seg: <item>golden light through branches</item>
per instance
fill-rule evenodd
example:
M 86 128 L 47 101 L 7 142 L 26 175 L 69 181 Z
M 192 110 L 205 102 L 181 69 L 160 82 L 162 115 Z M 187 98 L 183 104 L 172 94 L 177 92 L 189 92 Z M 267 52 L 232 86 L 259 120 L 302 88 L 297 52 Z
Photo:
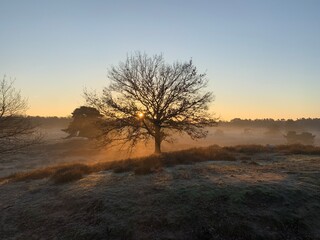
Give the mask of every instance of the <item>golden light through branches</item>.
M 137 114 L 138 118 L 143 119 L 144 117 L 144 113 L 140 112 Z

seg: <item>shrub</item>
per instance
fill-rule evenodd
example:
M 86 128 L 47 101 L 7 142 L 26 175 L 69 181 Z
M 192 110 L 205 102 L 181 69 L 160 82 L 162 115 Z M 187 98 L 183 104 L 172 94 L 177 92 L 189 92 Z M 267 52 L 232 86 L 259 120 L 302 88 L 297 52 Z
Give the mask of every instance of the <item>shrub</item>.
M 311 145 L 293 144 L 291 145 L 280 145 L 276 147 L 278 151 L 288 154 L 308 154 L 313 155 L 320 154 L 320 147 L 316 147 Z
M 272 148 L 266 146 L 260 145 L 236 145 L 238 146 L 225 147 L 223 148 L 231 152 L 243 153 L 248 154 L 254 154 L 259 153 L 268 152 L 272 151 Z
M 132 168 L 127 166 L 117 166 L 119 167 L 115 167 L 113 170 L 114 173 L 121 173 L 128 172 L 132 170 Z
M 55 181 L 54 182 L 54 183 L 59 184 L 65 183 L 77 180 L 82 178 L 84 174 L 89 174 L 91 171 L 89 167 L 85 165 L 81 164 L 77 164 L 75 165 L 67 166 L 58 170 L 51 176 L 51 180 Z
M 40 169 L 30 172 L 25 172 L 15 173 L 9 176 L 8 178 L 12 179 L 15 181 L 22 181 L 33 180 L 42 179 L 50 176 L 54 171 L 54 169 L 52 168 L 48 168 L 44 169 Z M 2 180 L 1 178 L 0 181 Z M 3 179 L 5 179 L 4 177 Z
M 151 168 L 146 166 L 141 166 L 137 167 L 134 171 L 134 173 L 137 175 L 144 175 L 153 173 L 155 171 Z

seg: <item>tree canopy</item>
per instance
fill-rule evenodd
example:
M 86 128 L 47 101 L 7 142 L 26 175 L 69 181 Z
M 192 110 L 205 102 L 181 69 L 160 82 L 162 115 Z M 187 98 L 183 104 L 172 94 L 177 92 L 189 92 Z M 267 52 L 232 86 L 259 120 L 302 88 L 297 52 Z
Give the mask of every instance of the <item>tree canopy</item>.
M 207 85 L 206 74 L 199 73 L 191 60 L 186 62 L 176 62 L 172 64 L 165 63 L 164 59 L 162 55 L 155 55 L 150 57 L 137 51 L 137 53 L 128 57 L 124 62 L 120 62 L 118 66 L 114 66 L 109 69 L 108 74 L 110 82 L 108 86 L 104 88 L 102 94 L 85 91 L 85 96 L 86 100 L 89 105 L 98 109 L 104 117 L 105 123 L 103 127 L 103 141 L 107 144 L 118 140 L 134 145 L 140 141 L 147 141 L 154 138 L 155 146 L 155 153 L 160 153 L 162 141 L 171 139 L 172 134 L 178 132 L 184 132 L 194 139 L 206 137 L 207 133 L 205 128 L 216 124 L 215 117 L 208 111 L 209 103 L 213 101 L 213 96 L 212 92 L 204 91 Z
M 80 137 L 93 138 L 97 137 L 100 133 L 99 126 L 98 128 L 99 121 L 102 115 L 99 112 L 96 108 L 84 106 L 75 109 L 72 113 L 72 120 L 69 125 L 67 129 L 62 130 L 69 134 L 68 138 L 71 137 Z

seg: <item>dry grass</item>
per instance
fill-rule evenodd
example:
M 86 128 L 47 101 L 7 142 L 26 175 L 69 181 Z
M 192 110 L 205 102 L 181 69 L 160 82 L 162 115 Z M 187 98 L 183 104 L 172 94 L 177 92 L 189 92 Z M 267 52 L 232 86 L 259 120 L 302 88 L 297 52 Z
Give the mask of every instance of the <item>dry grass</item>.
M 212 239 L 226 240 L 281 239 L 286 240 L 319 239 L 320 231 L 319 156 L 294 155 L 282 156 L 278 158 L 279 154 L 261 154 L 276 157 L 276 161 L 257 166 L 253 164 L 267 161 L 261 159 L 260 155 L 233 152 L 216 146 L 208 148 L 192 149 L 185 151 L 168 153 L 157 156 L 91 165 L 79 164 L 71 164 L 48 169 L 45 175 L 51 183 L 57 176 L 61 183 L 78 179 L 92 172 L 107 169 L 118 173 L 129 171 L 140 175 L 124 174 L 114 174 L 110 171 L 90 174 L 80 181 L 61 185 L 48 185 L 47 180 L 4 184 L 0 187 L 2 227 L 0 227 L 0 235 L 4 239 L 125 239 L 129 240 L 158 239 L 195 240 Z M 237 157 L 238 162 L 222 163 L 209 162 L 204 164 L 192 164 L 192 160 L 197 161 L 219 158 L 226 153 Z M 46 171 L 35 171 L 33 177 L 41 177 Z M 181 163 L 191 164 L 171 168 L 161 168 Z M 294 147 L 286 147 L 281 153 L 290 152 Z M 247 155 L 247 159 L 240 158 Z M 246 164 L 239 163 L 246 160 Z M 151 174 L 156 170 L 158 174 Z
M 299 154 L 312 155 L 316 155 L 320 154 L 320 147 L 313 146 L 311 145 L 307 145 L 296 144 L 292 145 L 282 145 L 276 146 L 276 150 L 283 153 L 288 154 Z
M 54 183 L 59 184 L 81 179 L 85 174 L 87 174 L 91 173 L 91 169 L 89 166 L 82 164 L 73 164 L 75 165 L 66 166 L 55 171 L 51 176 L 51 181 L 52 179 Z
M 220 147 L 216 145 L 202 148 L 194 148 L 180 151 L 164 153 L 160 155 L 151 155 L 147 157 L 128 159 L 117 161 L 105 162 L 94 164 L 81 164 L 77 163 L 73 164 L 67 164 L 44 168 L 28 172 L 21 172 L 10 175 L 6 177 L 0 178 L 0 182 L 11 181 L 22 181 L 49 178 L 55 183 L 65 183 L 80 179 L 85 175 L 94 172 L 112 170 L 117 173 L 133 171 L 134 173 L 139 175 L 144 174 L 149 174 L 159 170 L 163 167 L 168 167 L 183 164 L 192 164 L 197 162 L 223 160 L 224 161 L 236 161 L 238 153 L 247 154 L 267 153 L 274 152 L 284 154 L 320 154 L 320 147 L 299 145 L 285 145 L 273 146 L 251 145 L 241 145 L 229 147 Z
M 47 167 L 49 168 L 42 169 L 38 169 L 33 171 L 27 172 L 21 172 L 15 173 L 6 177 L 0 178 L 0 182 L 7 180 L 23 181 L 27 180 L 31 180 L 42 179 L 47 177 L 51 175 L 55 172 L 55 168 L 57 167 Z

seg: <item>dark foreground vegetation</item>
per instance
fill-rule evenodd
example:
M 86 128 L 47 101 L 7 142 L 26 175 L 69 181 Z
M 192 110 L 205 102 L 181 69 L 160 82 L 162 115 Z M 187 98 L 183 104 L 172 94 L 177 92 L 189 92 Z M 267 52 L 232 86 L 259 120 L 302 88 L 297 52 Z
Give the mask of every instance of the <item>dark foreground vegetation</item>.
M 15 174 L 1 179 L 0 192 L 0 236 L 4 239 L 185 239 L 217 239 L 221 240 L 280 239 L 285 240 L 320 239 L 320 148 L 300 145 L 284 146 L 268 146 L 252 145 L 246 146 L 197 148 L 142 158 L 88 165 L 84 164 L 73 164 L 50 167 L 34 171 Z

